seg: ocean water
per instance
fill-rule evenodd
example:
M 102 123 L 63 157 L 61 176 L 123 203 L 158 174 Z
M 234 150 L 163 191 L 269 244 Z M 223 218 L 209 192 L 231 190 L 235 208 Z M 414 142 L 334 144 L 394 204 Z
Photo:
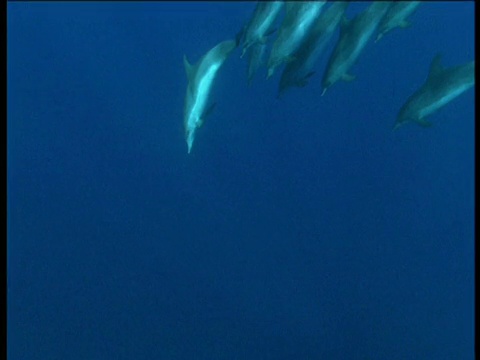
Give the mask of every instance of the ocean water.
M 199 132 L 189 156 L 183 132 L 183 105 L 187 81 L 183 65 L 184 53 L 192 64 L 219 42 L 234 37 L 253 12 L 254 2 L 44 2 L 10 2 L 7 7 L 7 172 L 7 354 L 9 359 L 70 359 L 75 360 L 126 359 L 474 359 L 474 90 L 468 91 L 428 118 L 435 124 L 427 129 L 411 124 L 391 132 L 399 109 L 410 94 L 424 82 L 433 56 L 442 52 L 445 67 L 474 60 L 474 2 L 423 3 L 412 16 L 410 29 L 395 29 L 376 44 L 371 42 L 350 72 L 358 77 L 351 83 L 339 82 L 321 98 L 321 76 L 334 42 L 329 45 L 307 87 L 289 90 L 282 99 L 276 99 L 279 72 L 266 82 L 264 68 L 247 87 L 247 65 L 237 49 L 220 70 L 211 95 L 218 104 Z M 352 3 L 347 12 L 349 18 L 365 8 L 366 3 Z

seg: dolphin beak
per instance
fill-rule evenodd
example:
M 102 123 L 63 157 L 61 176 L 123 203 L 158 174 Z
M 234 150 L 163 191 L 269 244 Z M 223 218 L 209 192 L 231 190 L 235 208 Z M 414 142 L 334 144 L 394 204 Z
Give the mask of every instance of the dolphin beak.
M 188 132 L 187 139 L 186 139 L 188 150 L 187 149 L 189 155 L 190 153 L 193 145 L 194 137 L 192 132 Z

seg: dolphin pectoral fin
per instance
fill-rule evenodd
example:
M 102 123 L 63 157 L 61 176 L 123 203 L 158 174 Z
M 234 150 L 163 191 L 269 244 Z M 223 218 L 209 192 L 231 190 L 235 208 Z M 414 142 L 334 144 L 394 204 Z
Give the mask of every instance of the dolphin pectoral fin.
M 346 82 L 350 82 L 354 80 L 355 80 L 356 76 L 354 75 L 349 74 L 345 73 L 347 74 L 342 75 L 342 80 Z
M 376 43 L 383 37 L 383 33 L 379 33 L 377 36 L 377 37 L 374 42 L 375 43 Z
M 308 83 L 309 78 L 316 72 L 313 71 L 311 72 L 310 72 L 301 79 L 298 81 L 297 86 L 300 87 L 305 87 Z
M 236 35 L 235 37 L 236 47 L 238 47 L 244 38 L 245 32 L 247 27 L 246 23 L 242 28 Z M 243 54 L 242 55 L 243 57 Z
M 396 132 L 394 131 L 398 130 L 398 128 L 402 126 L 402 123 L 398 122 L 396 123 L 395 123 L 392 129 L 392 132 Z
M 268 39 L 265 37 L 267 36 L 263 36 L 259 38 L 258 42 L 259 44 L 264 45 L 267 43 Z
M 430 66 L 429 73 L 427 81 L 428 81 L 435 77 L 443 71 L 444 69 L 443 65 L 441 63 L 441 59 L 442 55 L 439 53 L 437 53 L 432 61 Z
M 411 25 L 411 23 L 407 20 L 403 20 L 399 25 L 399 27 L 404 29 L 410 27 Z
M 432 123 L 427 121 L 423 118 L 419 119 L 416 119 L 415 122 L 421 126 L 425 128 L 428 128 L 432 126 L 433 125 Z
M 242 59 L 246 53 L 247 49 L 247 48 L 244 47 L 242 50 L 242 52 L 240 58 Z
M 296 56 L 290 55 L 285 58 L 285 62 L 288 63 L 295 61 L 297 58 Z
M 202 115 L 201 120 L 201 124 L 203 124 L 204 120 L 212 113 L 216 105 L 216 102 L 215 102 L 207 108 Z
M 193 66 L 189 63 L 187 58 L 185 54 L 183 58 L 185 70 L 189 83 L 194 76 L 195 71 L 195 67 Z
M 268 67 L 266 79 L 268 80 L 272 75 L 273 77 L 274 72 L 274 68 L 270 67 L 269 69 Z
M 312 71 L 308 73 L 305 77 L 305 79 L 309 79 L 311 77 L 315 74 L 315 71 Z

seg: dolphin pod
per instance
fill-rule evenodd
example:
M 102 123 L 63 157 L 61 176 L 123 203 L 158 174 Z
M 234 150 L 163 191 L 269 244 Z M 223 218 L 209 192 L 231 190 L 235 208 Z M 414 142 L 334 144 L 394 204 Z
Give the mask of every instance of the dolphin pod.
M 285 7 L 285 16 L 279 31 L 277 38 L 274 43 L 271 50 L 267 65 L 268 69 L 267 79 L 271 77 L 278 66 L 283 63 L 292 61 L 294 59 L 293 55 L 298 48 L 313 25 L 313 23 L 320 13 L 326 1 L 287 1 Z
M 284 92 L 287 88 L 292 86 L 303 87 L 307 84 L 308 80 L 313 74 L 314 67 L 319 57 L 330 39 L 333 35 L 349 4 L 349 1 L 339 1 L 333 3 L 326 11 L 321 14 L 315 22 L 310 32 L 294 55 L 297 60 L 287 63 L 282 74 L 279 86 L 279 95 Z
M 243 42 L 242 48 L 243 48 L 241 57 L 243 57 L 247 50 L 252 46 L 259 43 L 264 44 L 267 42 L 267 37 L 275 30 L 273 26 L 275 21 L 281 10 L 284 4 L 283 1 L 259 1 L 255 9 L 253 16 L 244 29 Z
M 339 34 L 329 58 L 321 80 L 324 95 L 331 86 L 341 80 L 349 82 L 355 79 L 350 70 L 358 61 L 369 44 L 375 44 L 394 28 L 409 28 L 411 23 L 408 19 L 421 5 L 421 1 L 401 1 L 395 2 L 373 1 L 361 12 L 349 19 L 344 16 L 350 1 L 258 1 L 251 18 L 236 36 L 235 40 L 228 40 L 220 42 L 205 54 L 193 67 L 184 55 L 184 65 L 188 80 L 184 110 L 185 139 L 190 154 L 197 131 L 211 112 L 215 104 L 210 98 L 211 90 L 219 70 L 237 47 L 241 49 L 240 59 L 248 52 L 247 83 L 251 85 L 253 77 L 264 66 L 269 80 L 278 67 L 283 67 L 278 89 L 278 98 L 290 87 L 305 87 L 316 73 L 315 67 L 327 44 L 333 39 L 335 34 Z M 400 110 L 393 128 L 395 130 L 407 123 L 412 122 L 427 128 L 432 125 L 426 118 L 474 86 L 475 61 L 447 68 L 441 65 L 440 55 L 436 55 L 432 61 L 428 77 L 424 84 L 410 96 Z

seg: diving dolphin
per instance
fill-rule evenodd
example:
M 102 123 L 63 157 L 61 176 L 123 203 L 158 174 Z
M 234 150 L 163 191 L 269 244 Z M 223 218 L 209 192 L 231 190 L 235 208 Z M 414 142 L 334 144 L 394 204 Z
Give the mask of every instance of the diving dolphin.
M 395 1 L 392 5 L 387 12 L 380 23 L 378 29 L 379 29 L 379 33 L 375 41 L 376 42 L 380 40 L 385 34 L 389 32 L 396 27 L 405 28 L 411 25 L 407 19 L 418 7 L 422 3 L 419 1 Z
M 249 48 L 248 69 L 247 73 L 248 83 L 249 87 L 251 85 L 254 76 L 260 67 L 263 65 L 265 57 L 266 49 L 267 45 L 260 43 L 256 43 Z
M 212 85 L 218 71 L 232 51 L 236 48 L 237 44 L 236 40 L 228 40 L 220 43 L 210 50 L 200 59 L 196 65 L 191 65 L 184 54 L 184 65 L 188 80 L 188 84 L 186 93 L 184 111 L 184 120 L 185 136 L 188 147 L 188 152 L 190 154 L 196 131 L 203 123 L 205 118 L 213 108 L 211 105 L 207 110 L 207 104 Z
M 283 1 L 259 1 L 255 9 L 252 17 L 244 29 L 243 42 L 243 48 L 241 57 L 243 57 L 247 50 L 252 46 L 257 43 L 265 44 L 267 40 L 267 36 L 271 34 L 274 30 L 273 25 L 284 5 Z
M 278 36 L 273 44 L 267 66 L 268 70 L 267 79 L 273 75 L 275 68 L 284 62 L 288 62 L 293 60 L 293 54 L 299 47 L 313 25 L 314 21 L 320 13 L 326 1 L 288 1 L 285 6 L 286 8 L 286 14 L 279 30 Z
M 323 95 L 329 87 L 340 80 L 349 81 L 353 80 L 355 77 L 347 72 L 353 66 L 378 26 L 379 23 L 387 11 L 391 4 L 390 2 L 377 1 L 373 1 L 371 5 L 365 10 L 350 20 L 344 19 L 340 25 L 340 37 L 329 59 L 322 81 Z
M 441 64 L 441 55 L 437 54 L 431 63 L 428 77 L 425 83 L 412 95 L 407 100 L 400 110 L 395 124 L 393 130 L 397 129 L 404 124 L 412 121 L 424 127 L 432 126 L 430 122 L 426 121 L 426 117 L 451 101 L 472 87 L 475 82 L 475 61 L 471 61 L 465 64 L 448 68 L 444 68 Z
M 323 12 L 315 22 L 312 29 L 303 43 L 294 55 L 295 60 L 286 64 L 281 77 L 278 96 L 280 96 L 287 88 L 295 86 L 302 87 L 306 85 L 309 79 L 314 73 L 313 69 L 315 64 L 334 33 L 349 4 L 349 1 L 336 1 L 328 9 Z

